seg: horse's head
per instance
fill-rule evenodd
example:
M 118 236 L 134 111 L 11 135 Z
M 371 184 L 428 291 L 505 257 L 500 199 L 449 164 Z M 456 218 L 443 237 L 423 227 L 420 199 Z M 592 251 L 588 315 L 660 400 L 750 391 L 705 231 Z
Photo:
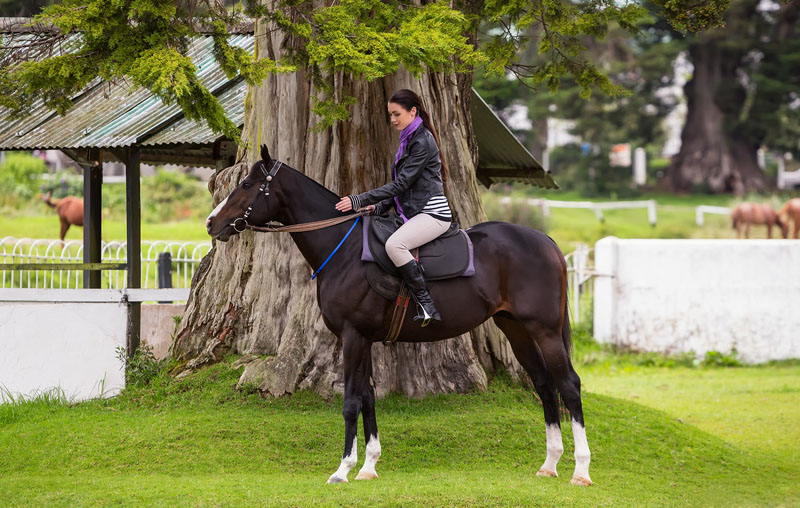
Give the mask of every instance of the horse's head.
M 211 237 L 226 242 L 230 237 L 243 231 L 247 225 L 263 225 L 272 220 L 278 219 L 277 214 L 279 208 L 278 197 L 271 195 L 275 189 L 273 181 L 282 163 L 271 159 L 267 147 L 262 144 L 261 151 L 261 159 L 252 165 L 246 178 L 211 212 L 206 221 L 207 231 Z

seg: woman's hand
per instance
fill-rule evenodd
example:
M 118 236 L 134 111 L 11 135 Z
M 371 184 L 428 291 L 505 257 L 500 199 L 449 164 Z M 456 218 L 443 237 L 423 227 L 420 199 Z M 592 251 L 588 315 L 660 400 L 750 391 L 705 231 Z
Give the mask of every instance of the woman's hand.
M 343 197 L 335 206 L 336 210 L 340 211 L 341 212 L 346 212 L 352 210 L 352 203 L 349 197 Z

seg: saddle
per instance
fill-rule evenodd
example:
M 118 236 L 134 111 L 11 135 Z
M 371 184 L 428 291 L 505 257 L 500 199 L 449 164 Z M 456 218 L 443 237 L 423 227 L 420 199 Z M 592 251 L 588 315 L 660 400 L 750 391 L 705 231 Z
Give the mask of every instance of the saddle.
M 385 242 L 403 223 L 399 216 L 392 214 L 384 216 L 368 216 L 364 218 L 362 250 L 361 260 L 370 262 L 367 266 L 367 278 L 372 288 L 383 297 L 391 300 L 396 298 L 400 285 L 400 273 L 388 256 L 385 249 Z M 460 229 L 458 223 L 453 223 L 444 234 L 419 248 L 419 262 L 422 266 L 426 280 L 439 280 L 464 276 L 471 276 L 475 274 L 472 242 L 464 230 Z

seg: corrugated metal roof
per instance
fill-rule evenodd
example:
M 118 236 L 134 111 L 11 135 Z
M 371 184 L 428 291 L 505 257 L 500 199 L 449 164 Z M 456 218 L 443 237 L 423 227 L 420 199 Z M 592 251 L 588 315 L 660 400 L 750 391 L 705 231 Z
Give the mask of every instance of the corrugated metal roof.
M 479 159 L 477 174 L 479 181 L 488 187 L 493 183 L 508 182 L 522 182 L 545 188 L 559 188 L 556 183 L 549 174 L 508 128 L 473 88 L 471 100 L 471 111 L 473 128 L 479 151 Z
M 49 110 L 40 103 L 34 108 L 32 115 L 20 121 L 3 123 L 0 127 L 0 149 L 83 148 L 87 147 L 102 148 L 124 147 L 133 145 L 145 135 L 144 144 L 155 144 L 156 137 L 160 143 L 203 143 L 212 142 L 220 137 L 206 127 L 185 120 L 179 106 L 165 104 L 146 90 L 124 83 L 113 84 L 96 82 L 74 98 L 75 105 L 63 117 Z M 243 99 L 247 83 L 229 80 L 215 60 L 213 53 L 213 39 L 209 37 L 194 38 L 187 54 L 195 64 L 200 81 L 214 94 L 225 100 L 223 107 L 229 106 L 242 96 L 242 106 L 227 110 L 229 117 L 237 125 L 243 125 Z M 251 35 L 236 35 L 229 38 L 231 45 L 253 52 L 255 38 Z M 181 122 L 191 124 L 191 129 Z M 4 112 L 0 111 L 0 116 L 5 117 Z
M 180 162 L 213 166 L 214 160 L 208 147 L 221 138 L 204 123 L 187 120 L 177 105 L 167 105 L 148 91 L 127 83 L 107 83 L 98 79 L 73 97 L 74 105 L 63 117 L 49 110 L 40 101 L 34 105 L 31 115 L 21 120 L 0 122 L 0 150 L 63 149 L 101 148 L 109 149 L 140 145 L 156 160 Z M 473 89 L 471 105 L 473 126 L 479 149 L 478 179 L 487 187 L 496 182 L 518 181 L 546 188 L 558 188 L 557 184 Z M 214 58 L 212 37 L 194 38 L 187 53 L 195 64 L 200 81 L 216 96 L 230 119 L 240 127 L 244 122 L 244 107 L 247 85 L 241 78 L 228 79 Z M 230 44 L 252 53 L 254 49 L 254 35 L 240 34 L 229 37 Z M 180 152 L 169 155 L 170 146 L 178 147 Z M 6 118 L 7 112 L 0 108 L 0 118 Z

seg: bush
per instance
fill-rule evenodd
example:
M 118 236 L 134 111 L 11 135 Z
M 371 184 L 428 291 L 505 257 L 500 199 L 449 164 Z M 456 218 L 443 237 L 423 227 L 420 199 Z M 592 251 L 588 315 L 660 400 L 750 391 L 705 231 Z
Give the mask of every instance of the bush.
M 143 220 L 147 222 L 164 222 L 169 220 L 198 219 L 204 219 L 211 209 L 211 196 L 205 184 L 197 178 L 183 173 L 158 169 L 155 175 L 143 178 L 141 186 L 141 210 Z M 103 185 L 103 201 L 104 217 L 121 219 L 125 217 L 126 207 L 125 185 Z
M 130 387 L 145 387 L 165 369 L 166 362 L 157 360 L 154 355 L 152 348 L 149 344 L 142 342 L 134 352 L 132 356 L 129 357 L 125 348 L 121 347 L 116 347 L 116 354 L 118 359 L 124 364 L 126 385 Z
M 609 147 L 595 147 L 587 151 L 577 144 L 571 144 L 555 148 L 550 155 L 550 165 L 554 177 L 561 187 L 568 190 L 576 190 L 584 197 L 598 197 L 629 198 L 640 196 L 641 192 L 632 186 L 632 169 L 628 167 L 611 166 L 609 160 Z
M 47 169 L 43 160 L 26 153 L 11 152 L 6 155 L 4 163 L 0 167 L 0 205 L 16 207 L 34 197 L 37 191 L 41 176 Z
M 528 204 L 524 199 L 511 199 L 511 203 L 505 203 L 501 202 L 502 197 L 492 193 L 484 193 L 483 198 L 483 206 L 488 218 L 492 220 L 507 222 L 529 227 L 543 232 L 547 232 L 547 222 L 541 210 L 538 206 Z
M 721 353 L 717 351 L 711 351 L 707 352 L 703 361 L 702 360 L 702 365 L 708 367 L 737 367 L 742 365 L 738 359 L 737 360 L 738 352 L 733 348 L 729 354 Z

